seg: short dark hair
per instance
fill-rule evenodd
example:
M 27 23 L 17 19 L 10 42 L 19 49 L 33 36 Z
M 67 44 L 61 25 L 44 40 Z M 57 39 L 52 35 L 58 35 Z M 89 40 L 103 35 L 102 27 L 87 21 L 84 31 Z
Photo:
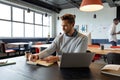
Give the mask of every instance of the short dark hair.
M 61 20 L 68 20 L 69 23 L 75 23 L 75 17 L 77 16 L 70 14 L 66 14 L 62 16 L 61 15 Z
M 118 18 L 114 18 L 113 21 L 120 21 L 120 19 Z

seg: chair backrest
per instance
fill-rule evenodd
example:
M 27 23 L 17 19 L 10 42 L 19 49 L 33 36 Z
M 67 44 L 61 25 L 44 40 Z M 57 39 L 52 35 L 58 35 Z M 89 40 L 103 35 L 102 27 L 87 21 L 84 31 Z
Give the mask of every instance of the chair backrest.
M 100 46 L 100 43 L 92 43 L 92 45 L 96 45 Z
M 5 43 L 3 42 L 1 43 L 0 44 L 0 52 L 5 53 L 5 48 L 6 50 Z
M 25 49 L 26 50 L 30 50 L 31 46 L 32 46 L 33 42 L 28 42 L 28 44 L 24 45 Z
M 120 54 L 118 53 L 108 53 L 107 56 L 107 60 L 108 64 L 120 64 Z
M 110 48 L 120 48 L 120 46 L 110 46 Z

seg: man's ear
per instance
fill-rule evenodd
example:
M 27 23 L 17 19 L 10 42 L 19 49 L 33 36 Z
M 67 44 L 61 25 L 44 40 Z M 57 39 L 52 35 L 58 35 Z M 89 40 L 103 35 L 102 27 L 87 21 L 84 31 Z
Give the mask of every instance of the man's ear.
M 72 23 L 73 28 L 75 24 L 76 23 Z

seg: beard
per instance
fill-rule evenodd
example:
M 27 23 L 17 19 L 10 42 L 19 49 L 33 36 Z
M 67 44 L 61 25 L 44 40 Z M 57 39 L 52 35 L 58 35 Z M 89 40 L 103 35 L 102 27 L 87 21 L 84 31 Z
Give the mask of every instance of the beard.
M 69 35 L 71 31 L 71 29 L 69 30 L 63 30 L 63 32 L 67 35 Z

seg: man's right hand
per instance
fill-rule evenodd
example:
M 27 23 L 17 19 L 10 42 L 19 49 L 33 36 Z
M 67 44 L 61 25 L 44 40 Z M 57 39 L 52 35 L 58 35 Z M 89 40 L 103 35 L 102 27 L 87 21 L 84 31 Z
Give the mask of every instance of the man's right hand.
M 38 54 L 31 54 L 28 59 L 29 61 L 33 61 L 34 62 L 39 59 L 39 58 Z

